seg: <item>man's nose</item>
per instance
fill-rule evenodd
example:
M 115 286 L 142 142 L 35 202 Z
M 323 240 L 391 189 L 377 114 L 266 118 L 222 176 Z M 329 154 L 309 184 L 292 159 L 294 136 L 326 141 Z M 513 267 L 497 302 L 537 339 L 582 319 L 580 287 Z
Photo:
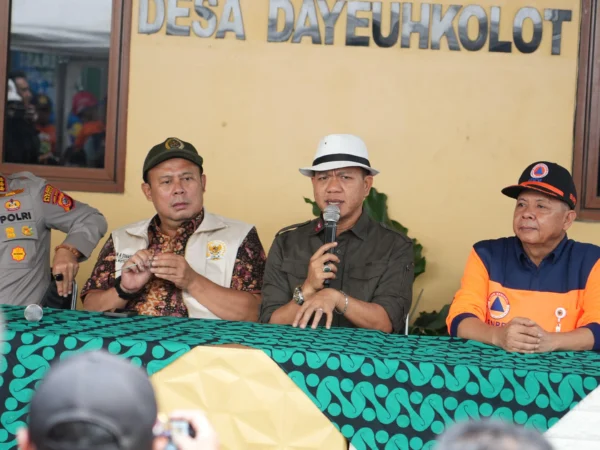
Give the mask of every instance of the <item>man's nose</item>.
M 174 192 L 176 193 L 180 193 L 184 192 L 183 184 L 181 181 L 177 180 L 174 183 Z
M 332 192 L 341 190 L 341 184 L 339 180 L 336 176 L 333 176 L 329 178 L 326 189 L 327 192 Z
M 525 207 L 523 211 L 522 212 L 522 217 L 526 218 L 530 218 L 535 217 L 535 205 L 531 205 L 526 207 Z

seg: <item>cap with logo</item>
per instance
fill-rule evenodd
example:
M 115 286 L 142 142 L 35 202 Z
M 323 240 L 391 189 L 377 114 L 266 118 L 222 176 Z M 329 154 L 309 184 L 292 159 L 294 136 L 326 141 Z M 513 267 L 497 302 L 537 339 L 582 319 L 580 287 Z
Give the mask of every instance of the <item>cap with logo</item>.
M 203 169 L 203 159 L 198 153 L 196 149 L 191 143 L 183 141 L 177 138 L 171 137 L 153 147 L 152 147 L 145 159 L 143 167 L 143 178 L 147 183 L 147 172 L 161 163 L 170 159 L 177 158 L 185 159 L 199 166 L 201 173 Z
M 347 167 L 360 167 L 366 169 L 372 176 L 377 175 L 379 171 L 371 167 L 368 153 L 366 145 L 363 140 L 356 136 L 348 134 L 333 134 L 325 137 L 320 141 L 312 166 L 299 169 L 300 173 L 306 176 L 310 177 L 314 176 L 314 172 L 323 171 L 327 171 Z
M 157 416 L 157 406 L 153 388 L 145 372 L 125 359 L 101 350 L 76 354 L 51 366 L 50 370 L 42 380 L 33 396 L 30 406 L 29 425 L 29 437 L 38 450 L 61 450 L 68 447 L 68 442 L 61 442 L 61 438 L 56 436 L 57 427 L 64 424 L 82 422 L 97 426 L 112 436 L 116 445 L 103 447 L 107 449 L 134 450 L 152 448 L 153 429 Z
M 33 97 L 32 104 L 36 106 L 38 110 L 51 110 L 52 106 L 52 102 L 48 95 L 40 93 L 41 94 L 38 94 Z
M 507 196 L 516 199 L 522 191 L 527 189 L 537 191 L 556 198 L 565 202 L 573 210 L 577 203 L 577 194 L 574 182 L 571 175 L 567 169 L 555 163 L 544 161 L 539 161 L 529 165 L 524 171 L 519 179 L 518 185 L 513 185 L 502 189 L 502 193 Z

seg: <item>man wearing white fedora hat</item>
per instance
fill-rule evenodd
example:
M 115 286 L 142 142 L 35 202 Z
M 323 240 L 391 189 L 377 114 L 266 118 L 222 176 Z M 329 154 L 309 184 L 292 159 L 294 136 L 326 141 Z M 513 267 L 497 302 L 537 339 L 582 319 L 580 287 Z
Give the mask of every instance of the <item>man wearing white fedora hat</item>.
M 302 174 L 312 179 L 315 201 L 323 212 L 328 205 L 339 206 L 340 215 L 336 231 L 336 242 L 325 244 L 325 227 L 322 217 L 282 229 L 277 235 L 268 256 L 263 285 L 260 321 L 265 323 L 290 324 L 304 328 L 310 325 L 315 329 L 318 325 L 366 328 L 397 333 L 404 329 L 405 319 L 411 304 L 414 271 L 412 241 L 404 235 L 372 220 L 362 208 L 363 201 L 368 195 L 378 171 L 372 168 L 365 143 L 355 135 L 327 135 L 319 144 L 312 166 L 300 169 Z

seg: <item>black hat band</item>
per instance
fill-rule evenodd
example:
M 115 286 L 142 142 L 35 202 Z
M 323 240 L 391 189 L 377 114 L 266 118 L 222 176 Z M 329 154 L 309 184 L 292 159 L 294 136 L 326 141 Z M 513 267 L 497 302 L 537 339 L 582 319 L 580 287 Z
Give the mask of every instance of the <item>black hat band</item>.
M 330 154 L 332 155 L 327 155 L 317 158 L 313 162 L 313 166 L 315 166 L 324 163 L 338 161 L 349 161 L 359 163 L 365 165 L 370 168 L 370 163 L 368 159 L 349 154 Z

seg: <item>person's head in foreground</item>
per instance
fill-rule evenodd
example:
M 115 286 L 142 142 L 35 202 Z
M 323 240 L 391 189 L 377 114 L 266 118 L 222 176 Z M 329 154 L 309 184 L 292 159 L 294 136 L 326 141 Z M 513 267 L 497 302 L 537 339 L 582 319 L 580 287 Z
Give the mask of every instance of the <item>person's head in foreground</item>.
M 165 448 L 166 438 L 155 438 L 154 433 L 157 417 L 157 404 L 153 388 L 145 372 L 125 359 L 110 354 L 104 351 L 93 351 L 76 354 L 52 366 L 34 394 L 30 406 L 29 427 L 18 431 L 18 447 L 23 450 L 157 450 Z M 170 419 L 180 419 L 189 423 L 193 429 L 198 431 L 195 438 L 183 439 L 176 443 L 178 449 L 216 449 L 216 435 L 205 417 L 199 412 L 182 412 L 171 414 Z
M 535 431 L 497 420 L 484 420 L 480 421 L 471 421 L 459 423 L 449 428 L 440 438 L 433 450 L 552 450 L 552 446 L 546 441 L 544 437 Z
M 157 406 L 153 388 L 144 371 L 126 360 L 103 351 L 94 351 L 74 355 L 52 366 L 34 394 L 30 406 L 29 426 L 27 430 L 20 430 L 18 440 L 21 450 L 95 449 L 151 450 L 153 445 L 153 429 L 157 416 Z

